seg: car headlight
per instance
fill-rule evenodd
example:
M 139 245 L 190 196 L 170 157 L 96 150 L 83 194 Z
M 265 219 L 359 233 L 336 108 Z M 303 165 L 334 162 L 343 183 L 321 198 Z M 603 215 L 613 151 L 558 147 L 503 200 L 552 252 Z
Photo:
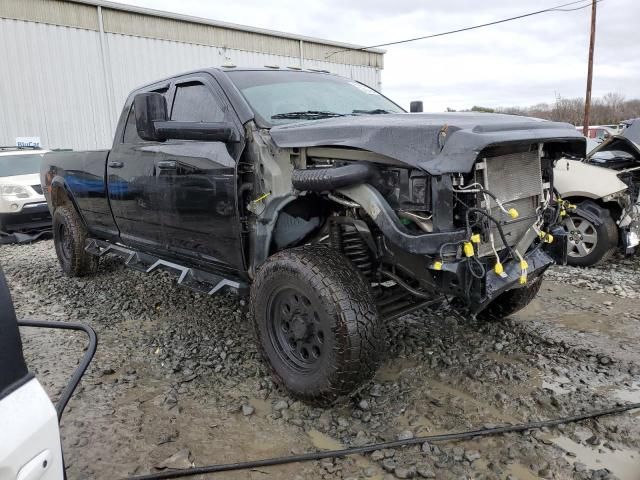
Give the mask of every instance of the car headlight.
M 25 187 L 18 185 L 2 185 L 0 188 L 0 195 L 6 197 L 28 198 L 30 196 L 29 192 Z

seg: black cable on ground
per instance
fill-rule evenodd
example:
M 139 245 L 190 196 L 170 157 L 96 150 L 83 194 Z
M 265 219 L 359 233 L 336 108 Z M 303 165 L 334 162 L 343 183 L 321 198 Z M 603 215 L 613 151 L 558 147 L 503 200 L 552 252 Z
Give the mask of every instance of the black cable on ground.
M 80 363 L 74 372 L 71 379 L 61 394 L 56 407 L 58 421 L 60 421 L 64 410 L 90 363 L 96 351 L 97 345 L 97 337 L 95 331 L 88 325 L 55 321 L 25 320 L 18 320 L 18 326 L 23 327 L 47 328 L 80 331 L 86 333 L 89 338 L 89 343 L 86 351 Z
M 358 447 L 302 454 L 235 463 L 197 467 L 189 469 L 169 471 L 131 477 L 125 480 L 160 480 L 180 478 L 197 475 L 249 469 L 295 463 L 322 460 L 320 459 L 342 457 L 350 455 L 367 453 L 386 448 L 395 448 L 427 442 L 456 441 L 488 436 L 519 432 L 581 421 L 598 417 L 623 413 L 631 410 L 640 408 L 640 403 L 634 403 L 608 409 L 594 411 L 563 418 L 485 429 L 446 434 L 417 437 L 411 439 L 385 442 Z

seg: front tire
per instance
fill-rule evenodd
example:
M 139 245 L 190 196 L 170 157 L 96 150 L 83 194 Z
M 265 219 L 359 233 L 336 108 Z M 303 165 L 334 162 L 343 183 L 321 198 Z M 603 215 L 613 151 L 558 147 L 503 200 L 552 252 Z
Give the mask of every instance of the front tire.
M 585 201 L 579 204 L 579 209 L 566 217 L 563 222 L 563 226 L 569 235 L 567 263 L 572 266 L 588 267 L 600 264 L 608 260 L 618 247 L 619 240 L 618 233 L 618 228 L 609 211 L 590 201 Z M 600 225 L 596 225 L 588 219 L 579 215 L 581 208 L 598 216 L 601 221 Z
M 52 223 L 55 251 L 64 274 L 71 277 L 78 277 L 92 274 L 96 272 L 98 264 L 98 258 L 89 254 L 85 250 L 85 242 L 88 236 L 88 233 L 77 213 L 72 207 L 66 206 L 62 206 L 57 208 L 54 212 Z
M 259 269 L 251 289 L 251 314 L 259 348 L 275 380 L 297 398 L 316 404 L 327 405 L 350 393 L 374 375 L 381 357 L 382 336 L 381 327 L 369 286 L 365 279 L 341 254 L 326 245 L 306 246 L 280 252 L 269 258 Z

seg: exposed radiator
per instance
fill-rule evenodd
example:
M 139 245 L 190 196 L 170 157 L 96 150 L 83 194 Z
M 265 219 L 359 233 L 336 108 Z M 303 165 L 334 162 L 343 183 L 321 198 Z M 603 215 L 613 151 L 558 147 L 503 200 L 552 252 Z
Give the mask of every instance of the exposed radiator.
M 492 216 L 502 222 L 508 222 L 502 227 L 510 247 L 514 246 L 535 221 L 536 217 L 536 210 L 541 204 L 543 192 L 540 157 L 537 149 L 527 152 L 510 154 L 494 157 L 490 157 L 477 164 L 477 180 L 501 200 L 507 209 L 514 207 L 519 213 L 518 219 L 512 219 L 499 208 L 493 199 L 489 199 L 488 210 Z M 492 222 L 491 229 L 493 235 L 496 249 L 501 250 L 504 246 L 497 228 Z M 487 255 L 492 253 L 491 245 L 487 242 L 480 245 L 479 252 L 481 256 Z M 483 196 L 479 195 L 478 201 L 487 208 Z

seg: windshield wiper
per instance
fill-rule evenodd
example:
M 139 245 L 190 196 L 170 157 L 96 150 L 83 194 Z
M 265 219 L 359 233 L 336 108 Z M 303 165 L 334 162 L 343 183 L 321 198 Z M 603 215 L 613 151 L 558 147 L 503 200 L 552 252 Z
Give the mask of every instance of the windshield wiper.
M 334 112 L 326 111 L 316 111 L 311 110 L 307 111 L 301 111 L 282 113 L 276 114 L 271 116 L 271 119 L 318 119 L 323 118 L 340 117 L 345 115 L 343 114 Z
M 357 109 L 352 111 L 353 114 L 387 114 L 392 113 L 386 110 L 382 109 L 364 110 Z

